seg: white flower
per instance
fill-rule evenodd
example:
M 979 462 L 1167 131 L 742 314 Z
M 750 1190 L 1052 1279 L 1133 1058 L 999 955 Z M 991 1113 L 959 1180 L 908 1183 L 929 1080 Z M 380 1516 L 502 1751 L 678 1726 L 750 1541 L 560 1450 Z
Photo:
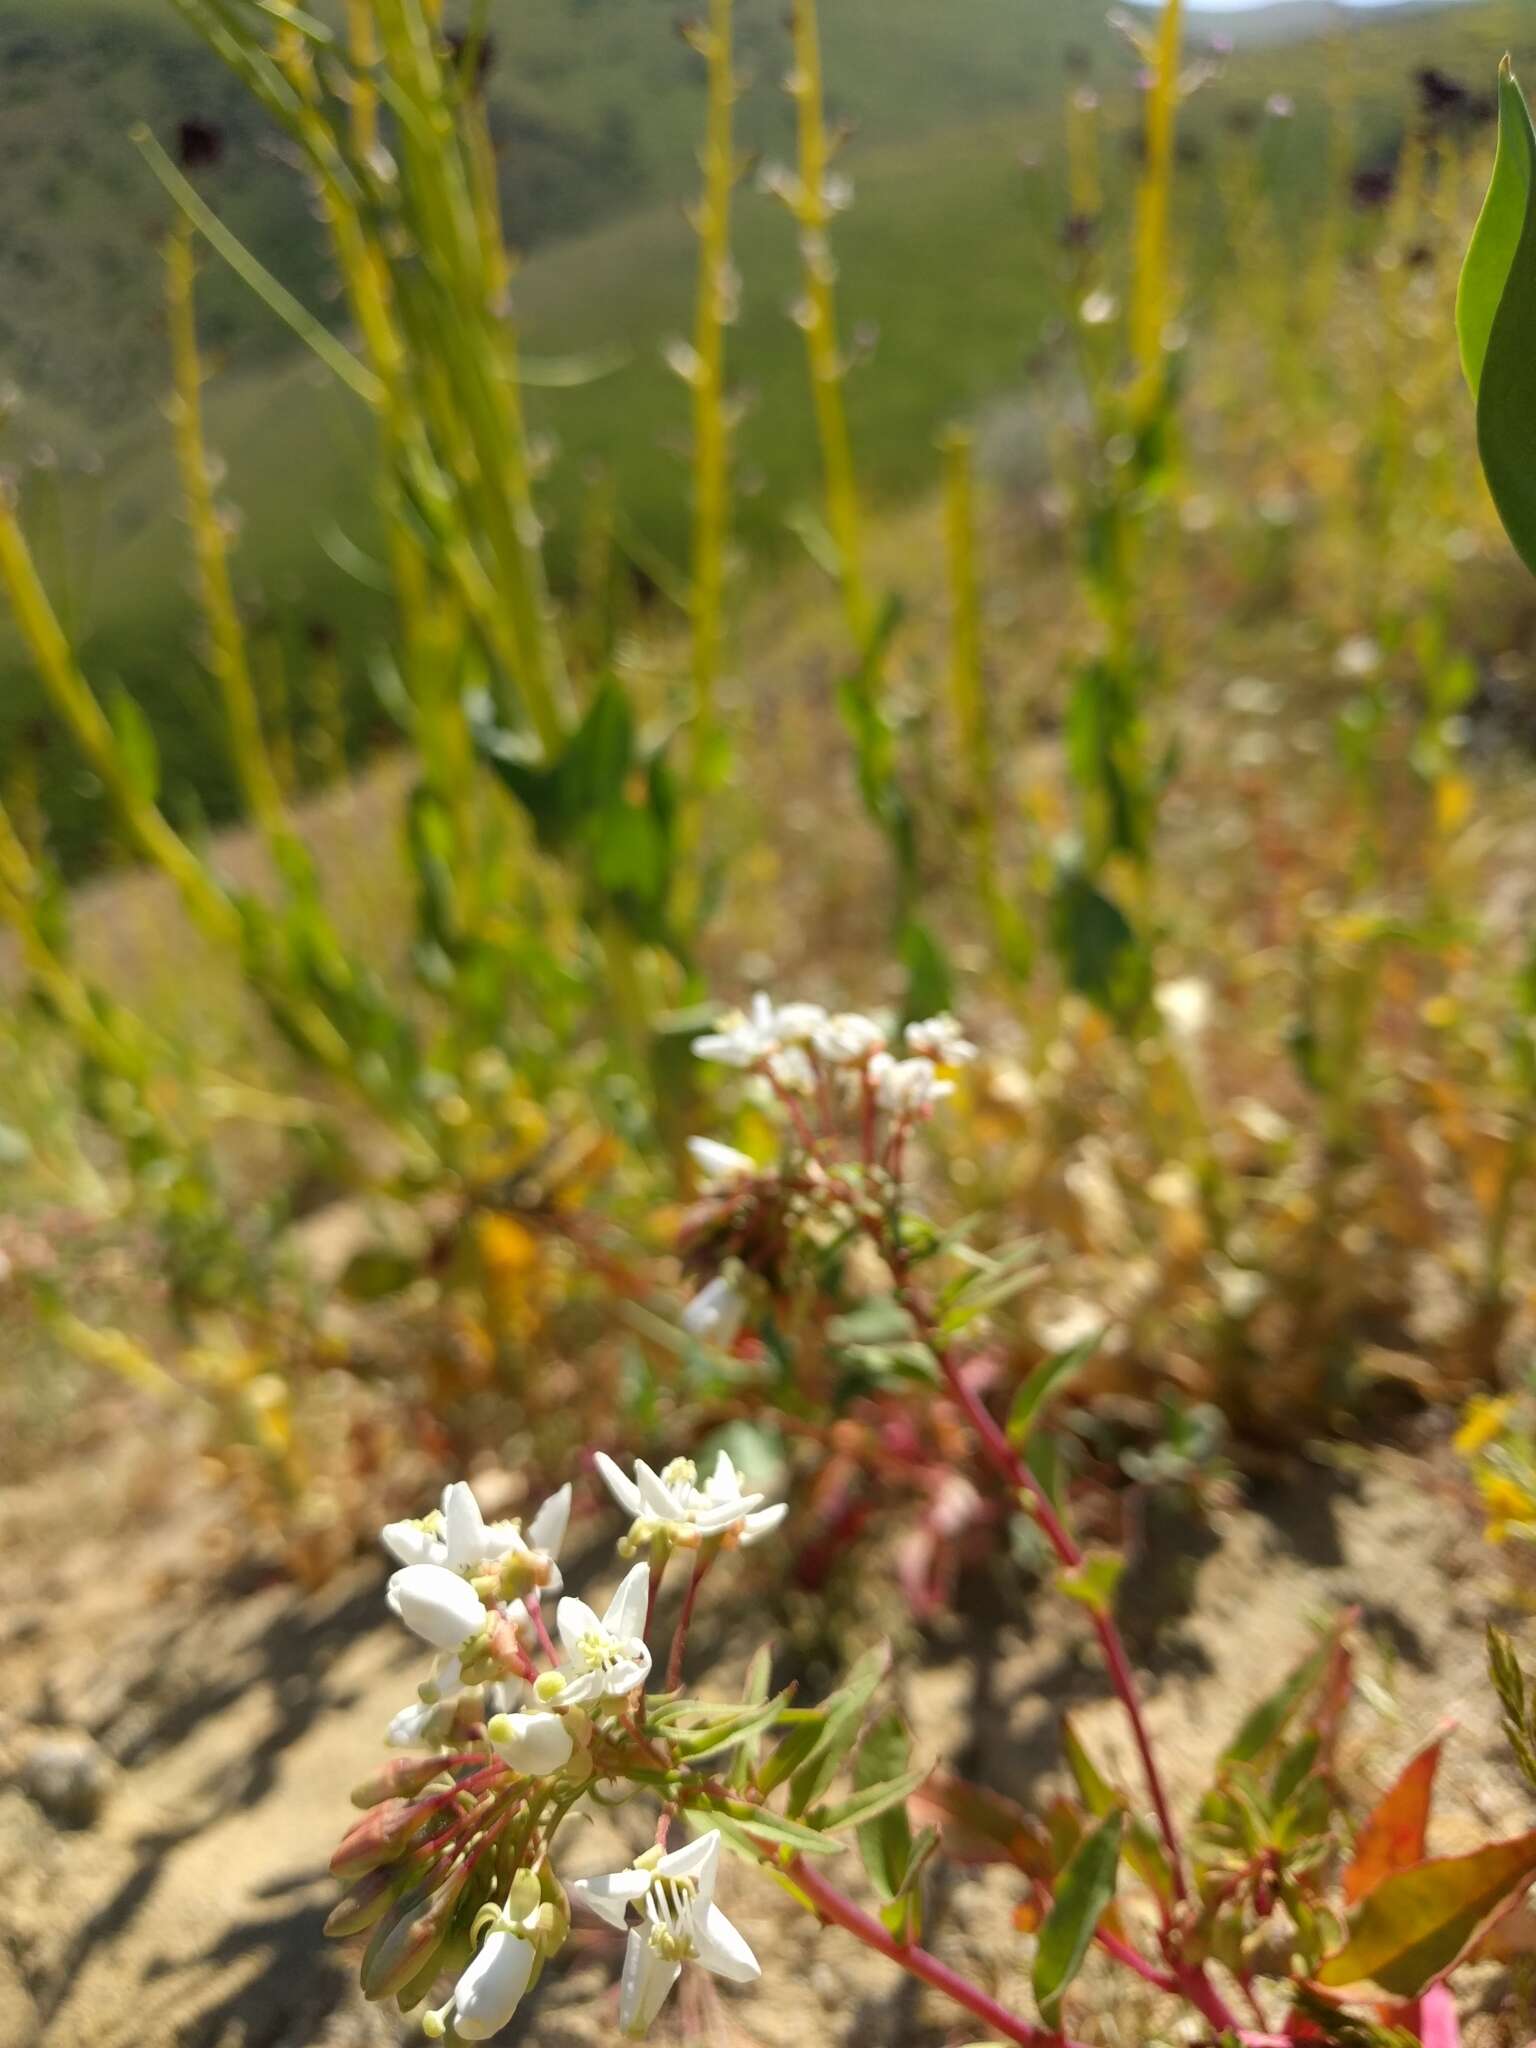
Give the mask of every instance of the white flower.
M 641 1684 L 651 1669 L 651 1655 L 643 1639 L 649 1596 L 649 1564 L 635 1564 L 620 1585 L 601 1621 L 586 1602 L 572 1597 L 561 1599 L 557 1611 L 557 1628 L 568 1659 L 569 1675 L 558 1697 L 564 1706 L 602 1698 L 621 1698 Z
M 387 1596 L 390 1609 L 417 1634 L 438 1649 L 456 1651 L 481 1632 L 488 1618 L 479 1596 L 465 1579 L 440 1564 L 414 1564 L 394 1573 L 389 1580 Z
M 953 1083 L 939 1077 L 932 1059 L 923 1056 L 897 1060 L 882 1053 L 870 1062 L 870 1074 L 876 1085 L 878 1099 L 882 1107 L 901 1117 L 915 1116 L 928 1108 L 935 1102 L 953 1093 Z
M 730 1012 L 721 1018 L 716 1031 L 701 1036 L 693 1042 L 693 1051 L 698 1058 L 740 1068 L 755 1066 L 778 1047 L 773 1006 L 766 994 L 759 993 L 754 998 L 750 1014 L 739 1011 Z
M 738 1545 L 749 1546 L 774 1530 L 788 1513 L 786 1503 L 763 1507 L 763 1494 L 746 1491 L 746 1481 L 725 1450 L 719 1451 L 708 1481 L 701 1487 L 697 1482 L 697 1468 L 691 1460 L 681 1458 L 671 1462 L 659 1476 L 645 1461 L 637 1461 L 632 1481 L 607 1454 L 596 1453 L 598 1469 L 618 1504 L 634 1519 L 627 1540 L 638 1548 L 648 1544 L 659 1533 L 691 1547 L 704 1538 L 734 1532 Z
M 573 1753 L 575 1743 L 562 1715 L 547 1711 L 536 1710 L 497 1714 L 486 1724 L 486 1736 L 500 1757 L 515 1770 L 529 1776 L 548 1776 L 562 1769 Z
M 745 1299 L 732 1282 L 723 1276 L 715 1276 L 683 1308 L 680 1319 L 682 1327 L 691 1335 L 725 1349 L 733 1343 L 741 1327 L 746 1307 Z
M 944 1014 L 909 1024 L 903 1033 L 909 1053 L 929 1058 L 940 1066 L 956 1066 L 971 1063 L 978 1055 L 978 1047 L 965 1037 L 957 1020 L 952 1015 Z
M 714 1901 L 720 1850 L 719 1834 L 710 1832 L 676 1851 L 661 1855 L 652 1849 L 629 1869 L 569 1884 L 570 1893 L 613 1927 L 625 1928 L 630 1906 L 644 1914 L 643 1924 L 630 1928 L 620 1992 L 620 2032 L 629 2037 L 641 2037 L 649 2028 L 687 1961 L 695 1962 L 712 1973 L 737 1982 L 752 1982 L 762 1974 L 751 1948 Z
M 799 1046 L 772 1049 L 766 1054 L 763 1064 L 768 1079 L 781 1092 L 805 1095 L 812 1093 L 815 1086 L 815 1071 L 806 1052 Z
M 562 1580 L 553 1565 L 566 1534 L 572 1492 L 568 1483 L 546 1501 L 524 1529 L 519 1520 L 486 1523 L 469 1484 L 460 1480 L 445 1488 L 440 1508 L 421 1520 L 391 1522 L 382 1532 L 383 1541 L 402 1566 L 440 1565 L 461 1572 L 499 1563 L 513 1552 L 537 1557 L 548 1569 L 543 1588 L 557 1593 Z
M 387 1747 L 442 1747 L 445 1740 L 444 1721 L 451 1721 L 451 1713 L 445 1715 L 442 1701 L 419 1701 L 396 1712 L 388 1725 L 385 1740 Z
M 695 1136 L 687 1139 L 687 1148 L 696 1166 L 706 1179 L 715 1182 L 730 1182 L 750 1177 L 758 1173 L 757 1163 L 743 1151 L 709 1138 Z
M 855 1013 L 842 1013 L 830 1017 L 815 1033 L 813 1044 L 820 1057 L 833 1065 L 859 1065 L 885 1046 L 885 1033 L 870 1017 Z
M 541 1941 L 547 1942 L 554 1922 L 545 1909 L 537 1876 L 523 1869 L 513 1881 L 505 1908 L 484 1908 L 491 1928 L 472 1960 L 459 1977 L 447 2006 L 425 2016 L 422 2030 L 432 2039 L 442 2038 L 450 2019 L 459 2038 L 482 2041 L 498 2033 L 512 2018 L 532 1979 Z
M 804 1002 L 795 1002 L 776 1007 L 773 1016 L 773 1033 L 782 1046 L 800 1046 L 813 1044 L 818 1033 L 827 1020 L 827 1012 L 821 1005 Z
M 1187 1045 L 1198 1039 L 1208 1025 L 1212 1004 L 1210 984 L 1197 977 L 1187 976 L 1164 982 L 1156 989 L 1154 999 L 1162 1019 L 1172 1035 Z

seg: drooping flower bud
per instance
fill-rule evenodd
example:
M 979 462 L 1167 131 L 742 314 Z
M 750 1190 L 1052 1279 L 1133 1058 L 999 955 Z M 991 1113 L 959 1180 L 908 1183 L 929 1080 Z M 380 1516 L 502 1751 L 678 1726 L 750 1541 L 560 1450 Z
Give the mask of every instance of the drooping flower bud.
M 373 1926 L 388 1907 L 396 1885 L 396 1874 L 388 1867 L 373 1871 L 360 1879 L 332 1910 L 324 1925 L 324 1935 L 333 1938 L 344 1938 L 358 1934 Z
M 433 1890 L 412 1889 L 378 1924 L 365 1952 L 359 1973 L 365 1998 L 375 2002 L 392 1996 L 414 1980 L 436 1957 L 451 1928 L 468 1874 L 468 1868 L 462 1865 Z
M 399 1858 L 430 1816 L 430 1808 L 396 1798 L 372 1808 L 349 1830 L 333 1854 L 329 1867 L 333 1876 L 349 1882 Z
M 487 1723 L 486 1734 L 498 1756 L 514 1770 L 530 1776 L 548 1776 L 558 1771 L 570 1760 L 574 1746 L 572 1736 L 560 1714 L 536 1711 L 496 1715 Z
M 369 1809 L 393 1797 L 409 1799 L 421 1792 L 433 1779 L 443 1774 L 442 1760 L 435 1757 L 399 1757 L 380 1765 L 369 1777 L 358 1784 L 351 1793 L 351 1802 L 355 1807 Z

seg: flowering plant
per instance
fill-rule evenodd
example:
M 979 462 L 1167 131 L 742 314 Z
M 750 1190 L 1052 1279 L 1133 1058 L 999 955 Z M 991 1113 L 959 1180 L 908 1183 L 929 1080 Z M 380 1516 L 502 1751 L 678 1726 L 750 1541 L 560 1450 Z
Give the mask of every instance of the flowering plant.
M 722 1454 L 706 1479 L 689 1459 L 627 1472 L 603 1453 L 595 1465 L 628 1521 L 618 1545 L 628 1570 L 603 1612 L 562 1590 L 558 1559 L 571 1505 L 567 1487 L 526 1523 L 487 1523 L 462 1483 L 422 1522 L 389 1525 L 391 1607 L 436 1653 L 417 1702 L 397 1716 L 388 1738 L 424 1751 L 389 1763 L 353 1795 L 367 1809 L 337 1850 L 332 1869 L 352 1888 L 329 1922 L 332 1934 L 370 1933 L 361 1972 L 366 1993 L 414 2008 L 451 1977 L 451 1992 L 422 2022 L 431 2037 L 486 2038 L 508 2021 L 583 1909 L 627 1936 L 618 2011 L 626 2035 L 647 2031 L 685 1966 L 743 1985 L 760 1976 L 759 1962 L 716 1898 L 723 1849 L 775 1880 L 799 1905 L 952 1999 L 997 2038 L 1036 2048 L 1071 2048 L 1064 2006 L 1090 1953 L 1129 1973 L 1194 2038 L 1253 2048 L 1329 2043 L 1450 2048 L 1460 2039 L 1447 1976 L 1479 1952 L 1536 1875 L 1536 1830 L 1456 1856 L 1430 1857 L 1426 1842 L 1439 1742 L 1417 1753 L 1363 1822 L 1351 1816 L 1337 1762 L 1353 1677 L 1348 1618 L 1240 1724 L 1191 1816 L 1176 1814 L 1114 1610 L 1121 1560 L 1078 1542 L 1057 1471 L 1032 1436 L 1053 1384 L 1026 1382 L 1005 1424 L 993 1414 L 969 1344 L 984 1306 L 1005 1294 L 1018 1261 L 966 1261 L 907 1208 L 906 1145 L 973 1049 L 949 1018 L 910 1028 L 898 1054 L 871 1020 L 761 1002 L 702 1041 L 700 1050 L 744 1071 L 782 1117 L 784 1152 L 771 1168 L 712 1141 L 695 1141 L 715 1219 L 695 1240 L 716 1250 L 701 1293 L 712 1328 L 740 1329 L 750 1300 L 728 1260 L 794 1259 L 838 1236 L 861 1235 L 886 1266 L 893 1295 L 993 1487 L 1031 1521 L 1057 1566 L 1056 1586 L 1088 1619 L 1133 1738 L 1144 1785 L 1139 1798 L 1111 1783 L 1070 1721 L 1063 1735 L 1073 1791 L 1042 1820 L 996 1792 L 915 1762 L 901 1716 L 877 1705 L 888 1653 L 870 1652 L 814 1707 L 770 1690 L 767 1651 L 754 1658 L 739 1699 L 711 1700 L 683 1692 L 688 1636 L 703 1582 L 724 1553 L 772 1537 L 783 1517 Z M 936 1857 L 1004 1866 L 1017 1882 L 1016 1923 L 1032 1939 L 1033 2014 L 1018 2013 L 920 1943 L 925 1872 Z M 571 1817 L 639 1795 L 658 1807 L 653 1843 L 618 1869 L 564 1877 L 562 1833 Z M 659 1686 L 652 1649 L 662 1585 L 675 1559 L 689 1565 Z M 1526 1688 L 1508 1651 L 1495 1667 L 1519 1755 L 1533 1749 Z M 873 1912 L 828 1879 L 823 1865 L 852 1843 L 874 1894 Z M 917 1274 L 950 1251 L 961 1274 L 931 1293 Z

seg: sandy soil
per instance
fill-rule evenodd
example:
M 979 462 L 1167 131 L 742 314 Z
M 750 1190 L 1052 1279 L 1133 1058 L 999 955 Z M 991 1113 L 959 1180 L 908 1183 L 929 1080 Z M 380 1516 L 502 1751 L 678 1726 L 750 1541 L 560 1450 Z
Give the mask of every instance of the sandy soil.
M 320 1938 L 333 1889 L 323 1869 L 388 1715 L 408 1697 L 416 1654 L 381 1617 L 382 1564 L 360 1563 L 311 1598 L 230 1567 L 229 1499 L 196 1485 L 194 1456 L 146 1444 L 126 1406 L 71 1470 L 15 1486 L 0 1504 L 7 1584 L 0 1655 L 0 2048 L 372 2048 L 412 2032 L 356 1994 L 348 1956 Z M 1443 1717 L 1460 1723 L 1443 1778 L 1444 1847 L 1480 1828 L 1529 1825 L 1528 1798 L 1505 1760 L 1482 1670 L 1482 1625 L 1499 1598 L 1500 1576 L 1451 1488 L 1429 1464 L 1386 1453 L 1358 1477 L 1316 1467 L 1224 1516 L 1219 1530 L 1170 1529 L 1147 1539 L 1126 1584 L 1125 1615 L 1179 1795 L 1195 1795 L 1214 1745 L 1308 1643 L 1319 1618 L 1358 1603 L 1366 1642 L 1353 1767 L 1376 1783 Z M 964 1611 L 902 1665 L 901 1693 L 923 1749 L 1033 1801 L 1053 1784 L 1056 1716 L 1070 1704 L 1105 1758 L 1127 1768 L 1126 1747 L 1080 1631 L 1047 1600 L 1027 1598 L 1002 1564 L 968 1585 Z M 727 1902 L 766 1964 L 757 1994 L 678 2007 L 671 2024 L 715 2043 L 929 2045 L 972 2038 L 961 2017 L 732 1868 Z M 1027 1945 L 1011 1930 L 1012 1880 L 1002 1872 L 948 1877 L 933 1900 L 928 1938 L 1007 1998 L 1027 2002 Z M 612 2038 L 616 1937 L 584 1930 L 508 2039 L 561 2048 Z M 106 1757 L 106 1795 L 93 1825 L 55 1826 L 25 1789 L 32 1760 L 67 1731 L 83 1731 Z M 729 1670 L 758 1640 L 764 1612 L 737 1597 L 703 1614 L 699 1647 Z M 1109 2003 L 1089 1985 L 1081 2027 L 1105 2043 L 1146 2042 L 1159 2034 L 1154 2014 Z M 575 1868 L 609 1867 L 596 1830 Z M 1489 2044 L 1511 2038 L 1490 2023 L 1471 2037 Z

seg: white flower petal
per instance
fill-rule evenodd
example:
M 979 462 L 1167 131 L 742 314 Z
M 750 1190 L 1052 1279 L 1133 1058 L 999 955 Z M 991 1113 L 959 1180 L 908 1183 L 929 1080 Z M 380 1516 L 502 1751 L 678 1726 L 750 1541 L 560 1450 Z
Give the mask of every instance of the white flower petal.
M 563 1645 L 569 1657 L 577 1658 L 583 1639 L 603 1633 L 603 1625 L 592 1608 L 585 1601 L 573 1596 L 566 1596 L 559 1601 L 556 1612 L 556 1626 Z
M 600 1474 L 619 1507 L 632 1517 L 638 1517 L 643 1511 L 642 1499 L 638 1488 L 611 1457 L 600 1451 L 593 1456 Z
M 442 1539 L 420 1521 L 401 1520 L 386 1525 L 381 1532 L 381 1540 L 401 1566 L 443 1562 L 447 1551 Z
M 693 1937 L 700 1964 L 712 1973 L 739 1983 L 754 1981 L 761 1975 L 761 1967 L 748 1943 L 719 1907 L 710 1902 L 695 1910 L 693 1921 Z
M 635 1645 L 635 1655 L 615 1661 L 604 1673 L 600 1674 L 603 1693 L 608 1698 L 622 1698 L 644 1682 L 651 1668 L 651 1655 L 643 1644 Z
M 643 1561 L 633 1566 L 615 1593 L 604 1618 L 604 1627 L 613 1637 L 626 1644 L 640 1644 L 644 1635 L 649 1597 L 650 1566 Z
M 710 1829 L 658 1859 L 655 1868 L 656 1876 L 693 1879 L 698 1885 L 698 1897 L 706 1901 L 712 1898 L 720 1858 L 721 1838 L 717 1830 Z
M 527 1988 L 537 1953 L 531 1944 L 516 1934 L 497 1928 L 487 1936 L 482 1946 L 458 1980 L 454 1991 L 455 2029 L 465 2039 L 477 2040 L 491 2037 L 509 2022 Z
M 567 1532 L 572 1498 L 572 1487 L 568 1481 L 543 1504 L 527 1525 L 528 1544 L 554 1559 L 558 1557 Z
M 665 1960 L 653 1947 L 646 1929 L 636 1928 L 629 1933 L 620 1987 L 619 2025 L 621 2033 L 630 2038 L 639 2038 L 647 2032 L 680 1973 L 681 1964 Z
M 411 1630 L 440 1650 L 455 1650 L 482 1630 L 486 1616 L 481 1601 L 467 1581 L 441 1565 L 425 1564 L 408 1566 L 391 1577 L 388 1590 L 389 1605 Z
M 682 1512 L 682 1503 L 644 1460 L 637 1460 L 635 1464 L 635 1480 L 642 1500 L 644 1511 L 651 1516 L 665 1520 L 678 1519 Z
M 450 1485 L 445 1494 L 443 1506 L 447 1551 L 446 1562 L 455 1570 L 481 1562 L 492 1554 L 492 1545 L 480 1508 L 468 1484 L 462 1481 Z
M 788 1503 L 779 1503 L 747 1514 L 739 1540 L 741 1547 L 749 1547 L 779 1527 L 788 1513 Z
M 695 1136 L 687 1139 L 687 1148 L 695 1164 L 702 1174 L 711 1180 L 728 1181 L 751 1177 L 757 1173 L 756 1162 L 746 1153 L 736 1148 L 707 1137 Z
M 626 1926 L 628 1906 L 642 1900 L 654 1879 L 650 1870 L 629 1869 L 585 1879 L 571 1880 L 566 1887 L 570 1895 L 612 1926 L 621 1930 Z

